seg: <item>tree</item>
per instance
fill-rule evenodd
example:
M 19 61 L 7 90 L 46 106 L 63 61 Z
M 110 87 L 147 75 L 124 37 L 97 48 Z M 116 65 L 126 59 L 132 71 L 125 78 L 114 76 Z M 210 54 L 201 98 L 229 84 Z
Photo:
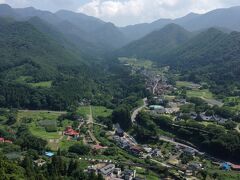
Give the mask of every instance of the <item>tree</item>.
M 75 144 L 69 147 L 69 152 L 76 153 L 80 155 L 86 155 L 90 153 L 90 147 L 86 145 L 82 144 Z
M 130 112 L 127 107 L 123 106 L 121 106 L 119 107 L 113 111 L 112 116 L 112 120 L 114 123 L 118 123 L 121 127 L 122 129 L 127 130 L 132 126 L 131 117 Z

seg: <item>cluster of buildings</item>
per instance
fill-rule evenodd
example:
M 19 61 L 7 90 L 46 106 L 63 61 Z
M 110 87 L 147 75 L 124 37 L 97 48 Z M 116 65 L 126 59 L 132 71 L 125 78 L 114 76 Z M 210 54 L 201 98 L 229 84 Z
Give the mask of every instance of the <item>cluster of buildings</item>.
M 88 167 L 87 171 L 90 173 L 95 173 L 96 175 L 98 174 L 102 174 L 105 179 L 108 180 L 131 180 L 135 178 L 136 176 L 136 170 L 125 169 L 123 170 L 120 168 L 116 167 L 116 165 L 114 164 L 96 164 L 98 165 L 90 166 Z
M 189 113 L 180 113 L 176 119 L 179 120 L 181 120 L 184 116 L 187 117 L 188 117 L 194 120 L 203 121 L 207 121 L 211 122 L 209 121 L 215 122 L 219 124 L 223 124 L 227 122 L 229 120 L 227 119 L 226 119 L 217 115 L 207 115 L 205 112 L 198 114 L 195 112 L 191 112 Z
M 129 152 L 133 154 L 138 156 L 142 154 L 143 152 L 143 151 L 142 147 L 137 144 L 134 142 L 129 138 L 125 136 L 121 137 L 117 135 L 115 135 L 114 137 L 113 135 L 113 140 L 115 141 L 117 145 L 123 149 L 124 149 Z
M 13 142 L 10 140 L 8 140 L 2 137 L 0 137 L 0 143 L 8 143 L 12 144 Z

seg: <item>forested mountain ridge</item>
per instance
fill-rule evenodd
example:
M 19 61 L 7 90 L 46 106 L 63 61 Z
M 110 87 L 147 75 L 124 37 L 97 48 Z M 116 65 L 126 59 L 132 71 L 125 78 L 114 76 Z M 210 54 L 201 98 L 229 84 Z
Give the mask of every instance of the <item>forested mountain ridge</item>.
M 155 31 L 149 34 L 143 38 L 139 40 L 137 40 L 129 44 L 118 51 L 117 54 L 121 56 L 132 56 L 140 58 L 144 58 L 155 59 L 155 60 L 167 53 L 173 49 L 186 42 L 191 38 L 192 34 L 183 28 L 175 24 L 170 24 L 158 31 Z
M 94 60 L 95 56 L 93 54 L 93 59 L 76 51 L 76 49 L 58 33 L 44 22 L 35 17 L 27 21 L 16 21 L 10 18 L 0 18 L 0 57 L 1 61 L 0 68 L 0 107 L 7 107 L 37 109 L 48 109 L 59 110 L 66 109 L 72 105 L 76 105 L 83 99 L 87 99 L 94 104 L 100 105 L 104 105 L 108 107 L 114 107 L 123 99 L 130 95 L 137 94 L 145 88 L 142 85 L 137 91 L 135 87 L 140 85 L 141 78 L 131 77 L 130 72 L 114 61 L 106 63 Z M 41 33 L 36 27 L 41 26 Z
M 11 69 L 12 67 L 21 66 L 25 64 L 31 64 L 37 68 L 35 72 L 36 78 L 40 75 L 37 69 L 42 69 L 39 71 L 43 71 L 41 79 L 47 79 L 52 77 L 52 75 L 48 73 L 50 69 L 52 73 L 56 72 L 58 66 L 74 64 L 81 64 L 81 58 L 76 56 L 71 52 L 66 50 L 60 45 L 34 28 L 30 23 L 26 22 L 10 22 L 1 18 L 0 36 L 1 36 L 0 42 L 1 44 L 0 49 L 1 47 L 1 72 L 4 73 L 4 71 Z
M 199 34 L 180 47 L 175 49 L 171 52 L 161 58 L 160 64 L 165 65 L 170 65 L 173 69 L 178 71 L 185 72 L 186 77 L 188 74 L 188 80 L 197 82 L 204 81 L 211 81 L 212 86 L 216 88 L 213 89 L 218 93 L 227 89 L 231 92 L 233 91 L 229 90 L 235 86 L 235 85 L 239 86 L 240 68 L 240 32 L 233 32 L 229 34 L 221 32 L 221 31 L 214 28 L 211 28 L 206 31 Z
M 151 23 L 147 23 L 132 25 L 120 28 L 123 33 L 124 33 L 126 37 L 130 37 L 132 41 L 133 40 L 139 39 L 145 36 L 153 31 L 158 30 L 171 23 L 177 24 L 189 31 L 197 31 L 207 29 L 212 27 L 229 29 L 232 31 L 240 31 L 240 23 L 236 17 L 240 17 L 240 6 L 235 7 L 219 9 L 218 9 L 208 12 L 204 14 L 199 14 L 191 13 L 183 17 L 175 19 L 160 19 Z
M 4 4 L 0 4 L 1 11 L 0 16 L 5 17 L 12 17 L 19 21 L 25 21 L 30 19 L 34 17 L 37 17 L 47 24 L 51 25 L 54 30 L 62 33 L 65 39 L 76 46 L 79 50 L 83 50 L 86 54 L 93 55 L 91 54 L 101 55 L 101 56 L 107 52 L 109 52 L 126 44 L 128 41 L 123 34 L 115 25 L 111 23 L 107 23 L 96 18 L 85 15 L 80 13 L 76 13 L 68 11 L 60 11 L 56 13 L 52 13 L 47 11 L 42 11 L 31 7 L 27 8 L 20 8 L 14 9 L 9 6 Z

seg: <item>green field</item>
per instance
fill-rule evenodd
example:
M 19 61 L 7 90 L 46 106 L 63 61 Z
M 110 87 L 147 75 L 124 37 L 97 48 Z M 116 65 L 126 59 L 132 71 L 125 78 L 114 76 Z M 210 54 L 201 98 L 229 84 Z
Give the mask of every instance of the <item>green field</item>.
M 232 96 L 234 97 L 228 97 L 224 99 L 224 104 L 228 106 L 233 110 L 240 111 L 240 97 L 236 96 Z M 232 103 L 235 105 L 231 106 L 228 104 L 230 104 Z
M 50 88 L 52 85 L 52 81 L 42 81 L 44 82 L 33 83 L 29 83 L 31 86 L 36 87 Z
M 198 90 L 188 90 L 187 92 L 187 96 L 190 97 L 196 97 L 204 99 L 213 99 L 213 94 L 207 89 L 203 89 L 205 90 L 196 89 Z
M 191 82 L 183 81 L 177 81 L 176 84 L 177 87 L 188 87 L 192 85 L 192 83 Z
M 78 113 L 85 118 L 87 118 L 90 114 L 90 106 L 81 106 L 77 109 L 77 113 Z
M 92 106 L 93 119 L 94 118 L 96 118 L 100 116 L 103 117 L 107 117 L 111 115 L 112 111 L 111 109 L 107 109 L 106 107 L 102 106 Z
M 122 63 L 129 64 L 130 66 L 137 67 L 143 67 L 147 69 L 152 68 L 153 62 L 149 60 L 145 60 L 141 59 L 131 58 L 122 57 L 118 59 L 120 60 L 119 61 Z
M 56 120 L 60 115 L 65 113 L 66 112 L 61 112 L 55 111 L 57 112 L 51 111 L 42 111 L 38 110 L 40 111 L 35 110 L 37 111 L 31 110 L 33 111 L 29 110 L 25 110 L 27 111 L 19 111 L 18 114 L 18 120 L 20 120 L 20 119 L 25 117 L 26 118 L 31 118 L 35 120 Z
M 52 86 L 52 81 L 44 81 L 36 83 L 30 83 L 32 79 L 32 77 L 30 76 L 21 76 L 15 80 L 16 82 L 21 83 L 25 83 L 30 85 L 34 87 L 38 87 L 49 88 Z

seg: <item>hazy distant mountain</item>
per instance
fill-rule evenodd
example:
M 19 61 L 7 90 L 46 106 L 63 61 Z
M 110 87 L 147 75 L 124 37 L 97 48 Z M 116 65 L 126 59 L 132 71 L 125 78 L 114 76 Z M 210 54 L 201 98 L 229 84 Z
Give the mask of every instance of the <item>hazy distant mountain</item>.
M 191 13 L 183 17 L 176 19 L 172 20 L 170 19 L 160 19 L 151 23 L 146 23 L 128 26 L 119 29 L 129 38 L 132 40 L 135 40 L 141 38 L 155 30 L 161 29 L 162 28 L 168 24 L 171 23 L 177 24 L 181 26 L 190 31 L 197 31 L 206 29 L 212 27 L 217 27 L 219 28 L 240 31 L 240 20 L 239 22 L 240 14 L 240 7 L 231 7 L 233 8 L 220 9 L 214 10 L 205 14 L 200 15 L 200 14 Z
M 205 14 L 198 16 L 197 16 L 190 20 L 188 21 L 178 23 L 187 29 L 194 31 L 196 30 L 209 28 L 212 27 L 220 27 L 229 29 L 233 30 L 238 31 L 240 30 L 240 20 L 239 22 L 240 14 L 240 7 L 231 7 L 233 8 L 220 9 L 214 10 Z
M 126 44 L 128 41 L 120 30 L 114 25 L 110 23 L 107 23 L 96 18 L 88 16 L 83 14 L 66 11 L 60 11 L 54 14 L 50 12 L 46 11 L 42 11 L 31 7 L 27 8 L 20 8 L 14 9 L 7 5 L 2 4 L 4 5 L 0 5 L 0 16 L 11 17 L 18 20 L 25 21 L 30 19 L 34 17 L 37 17 L 46 22 L 47 24 L 52 26 L 51 29 L 59 32 L 65 37 L 63 38 L 67 40 L 83 51 L 92 55 L 94 54 L 98 55 L 103 54 L 117 48 L 121 47 Z M 41 30 L 45 30 L 41 26 L 37 26 L 37 21 L 34 25 Z M 52 32 L 51 35 L 55 35 Z
M 56 15 L 62 19 L 63 19 L 73 24 L 80 29 L 81 29 L 89 34 L 89 41 L 93 43 L 99 43 L 104 46 L 116 48 L 118 48 L 126 44 L 129 42 L 125 36 L 123 34 L 115 25 L 111 23 L 107 23 L 94 17 L 88 16 L 81 13 L 76 13 L 69 11 L 62 10 L 57 12 Z
M 0 16 L 5 17 L 11 17 L 19 19 L 20 17 L 20 15 L 15 12 L 9 5 L 5 4 L 0 4 Z
M 169 24 L 162 29 L 151 33 L 141 39 L 135 41 L 124 47 L 118 52 L 120 56 L 133 56 L 141 58 L 148 58 L 157 60 L 159 56 L 161 56 L 165 54 L 173 49 L 189 40 L 190 36 L 191 38 L 191 33 L 186 30 L 183 28 L 175 24 Z

